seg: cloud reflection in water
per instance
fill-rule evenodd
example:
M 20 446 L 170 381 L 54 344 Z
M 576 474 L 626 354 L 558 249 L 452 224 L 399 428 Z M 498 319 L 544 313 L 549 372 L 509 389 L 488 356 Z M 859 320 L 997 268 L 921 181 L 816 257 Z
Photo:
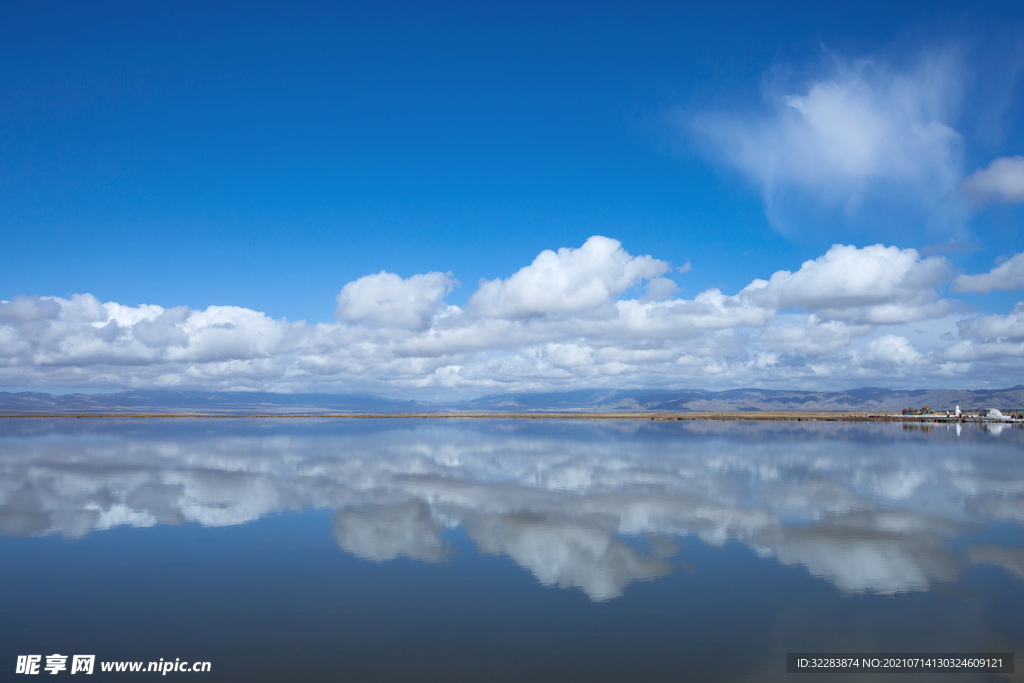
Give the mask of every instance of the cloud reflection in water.
M 208 526 L 239 525 L 271 512 L 311 507 L 333 509 L 334 538 L 344 551 L 378 563 L 402 556 L 429 562 L 445 561 L 453 552 L 443 538 L 446 527 L 461 526 L 481 551 L 509 557 L 546 585 L 580 589 L 594 601 L 616 598 L 633 581 L 656 579 L 670 572 L 671 539 L 691 534 L 716 547 L 732 539 L 784 564 L 801 566 L 845 592 L 892 593 L 927 590 L 935 583 L 955 580 L 966 563 L 994 564 L 1020 576 L 1020 551 L 992 546 L 955 552 L 948 541 L 980 523 L 1024 521 L 1024 470 L 1019 465 L 1022 429 L 993 433 L 970 427 L 959 438 L 954 431 L 909 432 L 892 425 L 825 423 L 652 423 L 644 422 L 528 423 L 505 420 L 452 422 L 392 421 L 371 424 L 325 421 L 256 423 L 219 421 L 77 424 L 72 421 L 9 420 L 0 429 L 0 532 L 14 537 L 60 534 L 73 538 L 118 525 L 145 526 L 194 522 Z

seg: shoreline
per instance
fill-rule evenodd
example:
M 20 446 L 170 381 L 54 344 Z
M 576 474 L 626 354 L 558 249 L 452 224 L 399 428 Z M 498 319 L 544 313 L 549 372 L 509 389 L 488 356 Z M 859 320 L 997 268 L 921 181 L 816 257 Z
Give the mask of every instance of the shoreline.
M 822 421 L 845 422 L 994 422 L 1011 423 L 1020 421 L 992 420 L 976 417 L 933 415 L 896 415 L 854 411 L 843 413 L 791 411 L 711 411 L 687 413 L 432 413 L 174 413 L 46 413 L 0 414 L 0 418 L 26 418 L 129 419 L 188 418 L 255 419 L 468 419 L 639 420 L 666 422 L 679 421 Z

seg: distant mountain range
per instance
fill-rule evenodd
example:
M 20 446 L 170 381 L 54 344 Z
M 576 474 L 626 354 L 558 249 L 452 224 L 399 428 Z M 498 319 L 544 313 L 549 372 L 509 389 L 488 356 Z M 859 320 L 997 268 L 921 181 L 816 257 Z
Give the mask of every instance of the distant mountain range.
M 206 413 L 214 414 L 235 413 L 363 413 L 418 412 L 430 409 L 431 404 L 393 400 L 367 395 L 289 394 L 258 392 L 216 392 L 161 390 L 144 390 L 114 393 L 57 395 L 33 392 L 8 393 L 0 391 L 0 414 L 55 413 Z
M 1024 384 L 1012 388 L 989 390 L 894 390 L 869 387 L 844 391 L 820 392 L 753 389 L 739 389 L 719 392 L 699 390 L 645 392 L 641 391 L 585 390 L 567 392 L 492 395 L 470 400 L 447 403 L 393 400 L 369 395 L 285 394 L 258 392 L 218 392 L 153 390 L 98 394 L 0 393 L 0 414 L 191 413 L 218 414 L 243 413 L 292 414 L 299 413 L 438 413 L 463 412 L 508 413 L 579 412 L 693 412 L 716 411 L 797 411 L 820 412 L 890 411 L 927 405 L 936 410 L 953 409 L 958 405 L 966 411 L 986 408 L 1017 409 L 1024 406 Z

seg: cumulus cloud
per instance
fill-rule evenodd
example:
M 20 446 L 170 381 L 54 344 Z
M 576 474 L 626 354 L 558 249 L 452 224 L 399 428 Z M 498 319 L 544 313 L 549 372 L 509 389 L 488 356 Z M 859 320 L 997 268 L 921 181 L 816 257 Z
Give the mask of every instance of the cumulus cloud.
M 921 258 L 916 250 L 876 245 L 860 248 L 835 244 L 823 257 L 804 263 L 796 273 L 778 271 L 768 281 L 756 280 L 742 292 L 751 298 L 771 308 L 799 308 L 815 312 L 822 318 L 857 323 L 905 323 L 938 317 L 950 311 L 949 301 L 940 300 L 936 287 L 948 281 L 951 269 L 945 259 L 938 257 Z
M 90 294 L 62 297 L 20 297 L 0 302 L 0 386 L 131 388 L 185 387 L 238 390 L 368 392 L 407 397 L 444 392 L 450 397 L 512 391 L 681 386 L 719 388 L 765 382 L 795 387 L 826 388 L 851 381 L 873 383 L 905 377 L 941 382 L 998 380 L 1024 369 L 1002 329 L 1014 321 L 967 322 L 961 306 L 941 295 L 952 273 L 946 259 L 886 245 L 837 245 L 793 271 L 784 269 L 757 280 L 733 294 L 710 288 L 688 299 L 673 293 L 668 264 L 651 256 L 633 256 L 617 241 L 595 235 L 579 248 L 548 251 L 506 279 L 483 280 L 464 309 L 444 301 L 455 284 L 453 275 L 434 272 L 405 278 L 382 272 L 347 283 L 338 294 L 338 322 L 313 324 L 273 319 L 260 312 L 228 305 L 203 309 L 102 303 Z M 961 333 L 958 339 L 924 348 L 904 326 L 930 320 Z
M 871 341 L 858 355 L 866 363 L 887 366 L 909 366 L 918 365 L 925 361 L 923 354 L 916 350 L 910 342 L 904 337 L 890 334 Z
M 442 298 L 453 290 L 457 282 L 448 274 L 434 272 L 416 275 L 403 279 L 394 274 L 382 271 L 378 274 L 365 276 L 345 285 L 337 296 L 337 317 L 344 321 L 358 323 L 366 322 L 385 327 L 397 327 L 415 330 L 422 329 L 428 325 L 433 317 L 446 308 Z
M 769 215 L 777 219 L 789 200 L 804 206 L 810 201 L 851 212 L 873 195 L 899 195 L 899 200 L 928 213 L 960 180 L 960 134 L 949 125 L 959 100 L 959 69 L 952 58 L 931 56 L 924 59 L 914 68 L 900 73 L 871 60 L 850 63 L 834 58 L 829 74 L 797 87 L 770 86 L 766 94 L 769 109 L 751 117 L 720 113 L 700 115 L 691 122 L 697 137 L 711 146 L 714 155 L 743 173 L 762 190 Z
M 989 273 L 976 275 L 960 275 L 953 282 L 952 290 L 959 292 L 970 292 L 985 293 L 995 290 L 1004 290 L 1011 291 L 1024 289 L 1024 252 L 1015 255 L 1000 265 L 992 269 Z
M 556 314 L 598 309 L 611 304 L 613 297 L 641 281 L 656 278 L 670 270 L 670 265 L 649 256 L 633 257 L 624 250 L 619 241 L 600 236 L 593 236 L 578 249 L 564 248 L 557 251 L 545 250 L 528 266 L 523 268 L 506 280 L 482 281 L 478 290 L 470 299 L 470 303 L 481 315 L 492 318 L 517 319 L 535 315 Z M 657 292 L 666 292 L 666 278 L 654 285 Z
M 999 157 L 992 161 L 986 168 L 976 171 L 961 182 L 958 189 L 968 197 L 975 206 L 982 206 L 993 203 L 1003 203 L 1014 204 L 1024 202 L 1024 156 Z
M 28 297 L 20 296 L 11 301 L 0 301 L 0 320 L 23 323 L 32 321 L 53 319 L 61 313 L 61 306 L 55 301 L 37 296 Z
M 1017 341 L 1024 341 L 1024 302 L 1018 302 L 1009 315 L 995 315 L 974 317 L 959 322 L 958 325 L 961 337 L 965 339 L 1007 339 Z
M 822 321 L 812 313 L 803 324 L 781 324 L 767 328 L 759 335 L 758 340 L 766 345 L 770 350 L 785 353 L 797 353 L 809 356 L 821 356 L 835 352 L 847 347 L 853 339 L 870 333 L 871 329 L 870 325 L 848 325 L 840 321 Z

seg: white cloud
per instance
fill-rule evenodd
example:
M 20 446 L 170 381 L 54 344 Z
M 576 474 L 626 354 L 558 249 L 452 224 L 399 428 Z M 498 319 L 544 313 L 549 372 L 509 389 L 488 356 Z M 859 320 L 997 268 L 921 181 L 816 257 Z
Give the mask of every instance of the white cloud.
M 901 203 L 928 214 L 954 188 L 961 176 L 960 134 L 949 125 L 960 100 L 959 69 L 951 57 L 925 57 L 916 68 L 900 73 L 869 60 L 849 63 L 834 59 L 829 74 L 795 88 L 770 88 L 767 95 L 770 111 L 746 117 L 729 114 L 703 114 L 691 122 L 698 139 L 710 145 L 713 155 L 742 172 L 761 189 L 770 216 L 777 227 L 786 230 L 787 201 L 805 210 L 809 203 L 842 209 L 849 215 L 874 196 Z
M 55 318 L 61 313 L 61 306 L 53 300 L 36 296 L 28 297 L 20 296 L 11 301 L 0 301 L 0 320 L 21 323 L 40 320 L 47 320 Z
M 971 202 L 978 206 L 994 203 L 1007 203 L 1014 204 L 1024 202 L 1024 156 L 999 157 L 992 161 L 988 167 L 976 171 L 961 182 L 958 189 L 970 198 Z
M 1011 291 L 1024 289 L 1024 252 L 1015 255 L 1000 265 L 992 269 L 989 273 L 977 275 L 961 275 L 954 280 L 952 290 L 959 292 L 970 292 L 985 293 L 995 290 L 1006 290 Z
M 921 364 L 924 360 L 923 354 L 916 350 L 905 337 L 894 335 L 885 335 L 869 342 L 863 350 L 858 353 L 859 358 L 866 364 L 889 366 L 911 366 Z
M 555 252 L 546 249 L 528 266 L 523 268 L 506 280 L 482 281 L 478 290 L 470 299 L 470 303 L 481 315 L 492 318 L 517 319 L 538 315 L 567 313 L 598 309 L 612 303 L 612 297 L 645 280 L 656 278 L 670 269 L 670 265 L 649 256 L 633 257 L 625 251 L 617 240 L 594 235 L 578 249 L 562 248 Z M 654 286 L 658 293 L 666 293 L 665 283 L 660 282 Z
M 237 390 L 369 392 L 393 396 L 453 397 L 506 391 L 563 390 L 587 387 L 648 388 L 675 386 L 718 388 L 755 384 L 826 389 L 847 383 L 889 384 L 895 377 L 947 385 L 988 380 L 999 382 L 1024 370 L 1024 361 L 1015 356 L 1017 315 L 971 320 L 940 292 L 950 275 L 949 263 L 938 257 L 923 258 L 914 250 L 881 245 L 862 247 L 837 245 L 793 271 L 781 270 L 732 294 L 711 288 L 687 299 L 672 293 L 667 264 L 650 256 L 633 257 L 615 240 L 593 236 L 581 248 L 546 252 L 509 278 L 483 281 L 464 310 L 444 302 L 455 281 L 449 274 L 431 273 L 403 278 L 384 272 L 347 283 L 338 295 L 339 322 L 314 324 L 275 320 L 255 310 L 218 305 L 202 310 L 102 303 L 92 296 L 18 298 L 0 302 L 0 386 L 111 388 L 196 387 Z M 929 320 L 960 338 L 932 344 L 906 327 Z
M 758 279 L 742 292 L 767 306 L 781 308 L 798 308 L 816 312 L 823 318 L 855 323 L 895 324 L 939 317 L 950 311 L 949 301 L 940 300 L 936 287 L 950 280 L 950 268 L 945 259 L 938 257 L 921 258 L 916 250 L 885 246 L 878 244 L 858 249 L 853 246 L 835 245 L 824 255 L 815 260 L 804 262 L 798 272 L 778 271 L 766 282 Z
M 678 285 L 673 281 L 667 278 L 657 277 L 650 280 L 645 288 L 645 301 L 654 301 L 668 299 L 679 290 Z
M 871 333 L 870 325 L 848 325 L 839 321 L 821 322 L 816 315 L 812 314 L 801 324 L 780 324 L 767 328 L 759 335 L 758 340 L 763 343 L 772 351 L 783 353 L 797 353 L 809 356 L 821 356 L 833 353 L 849 346 L 853 339 Z
M 358 323 L 367 322 L 383 327 L 396 327 L 418 330 L 428 326 L 432 318 L 446 308 L 443 299 L 458 284 L 450 275 L 437 272 L 414 275 L 407 279 L 382 271 L 378 274 L 365 276 L 345 285 L 337 296 L 337 317 L 344 321 Z
M 184 347 L 189 345 L 189 336 L 181 326 L 191 314 L 191 309 L 182 306 L 161 311 L 155 318 L 138 320 L 132 327 L 135 337 L 149 348 L 174 347 Z
M 1024 302 L 1018 302 L 1009 315 L 993 315 L 970 318 L 959 323 L 960 336 L 965 339 L 1007 339 L 1016 341 L 1024 340 Z

